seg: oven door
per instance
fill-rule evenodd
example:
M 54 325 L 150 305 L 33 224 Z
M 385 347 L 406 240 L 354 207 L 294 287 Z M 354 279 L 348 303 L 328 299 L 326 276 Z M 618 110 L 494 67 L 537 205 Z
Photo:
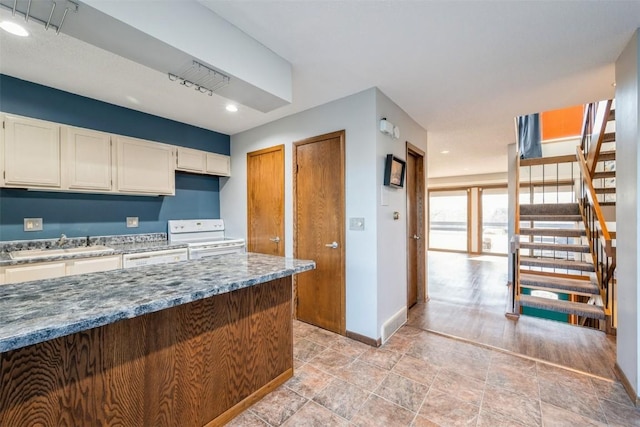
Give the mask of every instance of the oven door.
M 234 253 L 241 253 L 245 251 L 245 246 L 244 242 L 230 242 L 228 243 L 219 243 L 204 245 L 193 246 L 189 247 L 189 259 L 199 259 L 218 255 Z

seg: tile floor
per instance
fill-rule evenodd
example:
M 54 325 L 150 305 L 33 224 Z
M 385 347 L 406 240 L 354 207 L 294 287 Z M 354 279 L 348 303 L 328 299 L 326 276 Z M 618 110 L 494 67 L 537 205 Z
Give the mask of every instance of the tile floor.
M 546 426 L 640 426 L 640 410 L 634 407 L 620 383 L 583 374 L 450 338 L 405 325 L 383 346 L 377 349 L 335 334 L 295 321 L 294 326 L 294 348 L 295 376 L 232 421 L 229 426 L 417 426 Z

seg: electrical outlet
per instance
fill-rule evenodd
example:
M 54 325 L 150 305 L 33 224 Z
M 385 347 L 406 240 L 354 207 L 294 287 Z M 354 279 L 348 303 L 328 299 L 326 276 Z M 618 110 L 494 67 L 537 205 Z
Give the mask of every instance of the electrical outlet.
M 43 229 L 43 222 L 42 218 L 24 218 L 24 231 L 27 232 L 38 231 L 42 231 Z
M 126 220 L 126 224 L 127 228 L 136 228 L 139 226 L 139 222 L 138 217 L 127 217 Z

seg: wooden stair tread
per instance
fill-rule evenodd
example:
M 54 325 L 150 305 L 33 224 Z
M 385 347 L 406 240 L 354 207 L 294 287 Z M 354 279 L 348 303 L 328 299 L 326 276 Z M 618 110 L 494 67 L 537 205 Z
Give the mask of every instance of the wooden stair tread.
M 578 203 L 545 203 L 541 204 L 520 204 L 520 215 L 580 215 L 580 209 Z
M 590 248 L 588 245 L 572 244 L 556 244 L 552 243 L 532 242 L 520 242 L 520 249 L 541 250 L 548 250 L 566 252 L 590 253 Z
M 615 160 L 616 156 L 616 152 L 614 151 L 601 151 L 598 156 L 598 161 L 604 161 L 611 160 Z
M 570 237 L 579 237 L 587 235 L 584 229 L 567 229 L 545 228 L 526 228 L 520 227 L 520 235 L 541 236 L 547 236 Z
M 616 188 L 614 187 L 594 187 L 596 194 L 612 194 L 616 193 Z
M 603 143 L 606 143 L 613 142 L 616 140 L 616 136 L 615 132 L 608 132 L 610 133 L 605 133 L 603 139 Z
M 599 202 L 599 205 L 602 206 L 616 206 L 616 202 L 614 201 L 607 201 L 605 202 Z
M 558 276 L 539 275 L 534 273 L 524 271 L 519 276 L 521 287 L 527 287 L 534 286 L 538 288 L 543 288 L 551 290 L 559 290 L 571 293 L 577 293 L 599 295 L 599 289 L 597 284 L 593 283 L 591 279 L 585 278 L 584 280 Z
M 558 222 L 582 222 L 582 216 L 578 214 L 564 215 L 534 214 L 532 215 L 520 215 L 520 220 L 522 221 L 549 222 L 547 221 Z
M 615 121 L 616 117 L 615 113 L 615 109 L 611 109 L 609 113 L 609 115 L 607 121 Z
M 614 178 L 615 178 L 616 174 L 616 171 L 599 171 L 594 173 L 593 178 L 594 179 Z
M 590 272 L 595 271 L 593 264 L 588 262 L 561 259 L 547 258 L 541 258 L 521 256 L 520 259 L 520 265 L 523 266 L 547 268 L 551 268 Z
M 531 296 L 529 295 L 520 295 L 519 300 L 521 306 L 543 309 L 568 314 L 572 314 L 595 319 L 604 319 L 605 317 L 604 309 L 601 307 L 593 305 L 563 300 L 555 300 Z

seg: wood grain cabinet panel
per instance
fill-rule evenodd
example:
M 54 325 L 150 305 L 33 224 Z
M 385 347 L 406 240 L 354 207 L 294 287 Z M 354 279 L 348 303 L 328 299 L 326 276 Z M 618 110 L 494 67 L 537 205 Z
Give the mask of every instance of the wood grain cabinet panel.
M 123 426 L 132 427 L 159 426 L 194 427 L 223 425 L 293 375 L 293 338 L 292 333 L 291 276 L 157 312 L 126 320 L 0 354 L 0 425 L 18 427 L 39 425 L 96 426 Z

